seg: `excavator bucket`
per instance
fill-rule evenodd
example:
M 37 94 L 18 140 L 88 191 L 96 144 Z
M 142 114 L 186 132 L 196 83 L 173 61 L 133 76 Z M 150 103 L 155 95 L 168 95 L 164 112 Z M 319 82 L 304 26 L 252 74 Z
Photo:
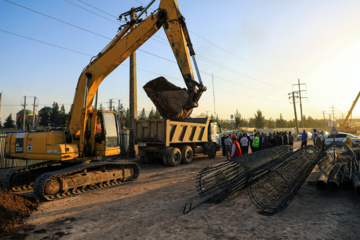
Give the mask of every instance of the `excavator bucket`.
M 186 109 L 185 107 L 189 100 L 189 95 L 186 90 L 176 86 L 169 82 L 163 77 L 159 77 L 149 82 L 143 87 L 148 96 L 152 101 L 158 110 L 160 114 L 164 119 L 168 119 L 176 121 L 180 121 L 185 119 L 192 113 L 192 109 Z

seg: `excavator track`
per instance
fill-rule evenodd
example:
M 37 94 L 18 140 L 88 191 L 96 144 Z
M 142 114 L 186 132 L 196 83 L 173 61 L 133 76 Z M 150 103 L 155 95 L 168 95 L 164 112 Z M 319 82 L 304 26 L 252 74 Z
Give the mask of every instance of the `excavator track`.
M 61 199 L 83 194 L 95 190 L 120 185 L 137 179 L 140 171 L 139 166 L 135 163 L 102 162 L 90 162 L 92 163 L 78 165 L 59 170 L 58 171 L 48 172 L 41 175 L 35 180 L 34 187 L 34 193 L 40 198 L 50 201 Z
M 2 178 L 2 184 L 4 188 L 8 190 L 12 190 L 14 192 L 19 192 L 28 190 L 33 188 L 33 184 L 36 177 L 41 174 L 41 170 L 48 171 L 48 169 L 46 170 L 44 169 L 55 162 L 53 161 L 45 161 L 47 162 L 43 162 L 25 166 L 19 167 L 14 168 L 7 171 L 5 173 Z M 35 173 L 37 172 L 38 174 Z

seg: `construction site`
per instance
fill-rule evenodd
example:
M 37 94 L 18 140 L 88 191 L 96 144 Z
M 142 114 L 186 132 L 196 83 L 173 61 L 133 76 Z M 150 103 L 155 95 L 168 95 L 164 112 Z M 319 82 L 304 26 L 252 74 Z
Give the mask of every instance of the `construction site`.
M 294 239 L 360 239 L 360 131 L 356 124 L 358 92 L 346 114 L 341 117 L 340 110 L 335 121 L 334 105 L 329 111 L 329 120 L 325 121 L 325 110 L 319 127 L 304 125 L 313 118 L 305 118 L 302 105 L 302 83 L 294 84 L 298 89 L 286 95 L 292 114 L 289 124 L 281 125 L 282 113 L 276 127 L 265 126 L 258 123 L 257 118 L 264 122 L 260 109 L 255 115 L 256 128 L 236 128 L 231 114 L 231 127 L 224 127 L 224 122 L 216 121 L 214 81 L 212 86 L 213 94 L 207 90 L 212 85 L 202 78 L 191 36 L 199 36 L 187 27 L 192 24 L 181 14 L 177 0 L 160 0 L 157 7 L 153 0 L 146 5 L 122 13 L 117 20 L 126 22 L 119 27 L 115 35 L 97 55 L 93 56 L 81 72 L 76 85 L 74 97 L 68 115 L 54 102 L 53 107 L 44 106 L 36 115 L 37 96 L 33 96 L 33 111 L 26 109 L 26 95 L 22 105 L 24 109 L 17 112 L 15 127 L 7 127 L 10 118 L 0 136 L 0 239 Z M 136 52 L 159 32 L 163 31 L 167 39 L 162 39 L 170 49 L 181 76 L 181 86 L 174 85 L 172 79 L 160 76 L 137 83 Z M 100 105 L 101 85 L 118 66 L 122 66 L 129 59 L 129 112 L 129 127 L 123 132 L 123 115 L 111 106 L 107 111 Z M 138 85 L 155 108 L 160 118 L 143 118 L 138 116 L 138 99 Z M 204 104 L 207 108 L 209 94 L 213 98 L 214 116 L 197 112 Z M 10 0 L 6 3 L 28 10 L 30 9 Z M 270 100 L 271 112 L 280 112 Z M 297 103 L 300 102 L 300 117 L 297 116 Z M 242 120 L 237 109 L 236 122 Z M 79 8 L 77 3 L 65 1 Z M 88 3 L 79 2 L 99 10 Z M 0 109 L 3 102 L 0 92 Z

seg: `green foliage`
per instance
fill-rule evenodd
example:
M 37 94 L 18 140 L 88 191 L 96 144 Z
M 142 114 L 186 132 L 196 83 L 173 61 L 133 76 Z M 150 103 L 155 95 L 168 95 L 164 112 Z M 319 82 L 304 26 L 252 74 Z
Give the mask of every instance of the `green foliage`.
M 276 119 L 276 127 L 279 128 L 283 128 L 287 127 L 287 121 L 283 119 L 282 114 L 280 114 L 280 118 L 278 119 Z
M 130 127 L 130 110 L 131 109 L 127 108 L 123 116 L 122 130 L 123 129 L 129 129 Z
M 267 122 L 267 126 L 266 124 L 267 128 L 271 129 L 274 128 L 275 128 L 275 121 L 271 118 L 269 118 Z
M 40 112 L 39 113 L 40 122 L 39 120 L 39 126 L 48 126 L 50 122 L 50 115 L 49 110 L 48 112 L 45 108 Z
M 11 128 L 15 128 L 15 122 L 12 118 L 12 114 L 10 114 L 5 120 L 4 124 L 4 128 L 9 128 L 7 129 Z
M 145 109 L 143 108 L 139 117 L 140 120 L 145 120 L 147 118 L 146 115 Z
M 154 115 L 154 119 L 161 119 L 162 118 L 159 111 L 158 110 L 157 108 Z
M 229 121 L 219 120 L 218 123 L 221 127 L 222 130 L 227 130 L 232 129 L 231 123 Z
M 152 108 L 149 114 L 148 119 L 155 119 L 155 114 L 153 108 Z
M 264 128 L 265 124 L 265 117 L 263 116 L 261 111 L 259 110 L 257 110 L 256 114 L 253 115 L 255 116 L 254 123 L 256 128 Z

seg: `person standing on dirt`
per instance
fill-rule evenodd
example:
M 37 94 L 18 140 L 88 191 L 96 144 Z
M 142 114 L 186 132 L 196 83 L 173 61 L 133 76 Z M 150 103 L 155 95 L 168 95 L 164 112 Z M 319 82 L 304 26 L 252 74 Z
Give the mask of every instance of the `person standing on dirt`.
M 315 140 L 316 142 L 316 137 L 315 136 L 317 133 L 316 129 L 314 129 L 312 135 L 313 144 L 316 145 L 316 143 Z
M 324 150 L 325 146 L 325 138 L 324 131 L 321 131 L 321 135 L 320 135 L 322 143 L 322 150 Z
M 252 152 L 255 152 L 259 150 L 260 142 L 259 134 L 257 133 L 256 133 L 253 141 L 251 147 L 252 145 Z
M 319 149 L 321 149 L 322 142 L 321 141 L 321 137 L 317 135 L 319 134 L 317 133 L 315 133 L 315 146 Z
M 293 146 L 294 141 L 294 137 L 291 133 L 290 131 L 288 137 L 289 143 L 290 144 L 288 145 Z
M 269 140 L 266 134 L 264 133 L 262 133 L 261 140 L 261 149 L 265 149 L 269 146 L 268 145 Z
M 237 136 L 235 135 L 232 136 L 231 152 L 230 157 L 232 158 L 242 156 L 242 151 L 241 153 L 240 145 L 237 140 Z
M 231 148 L 232 141 L 231 141 L 229 137 L 225 137 L 227 138 L 224 140 L 225 149 L 227 160 L 229 160 L 229 155 Z
M 243 137 L 240 139 L 241 151 L 243 155 L 248 154 L 248 148 L 249 148 L 248 144 L 248 140 L 247 133 L 244 133 Z
M 277 145 L 280 146 L 280 145 L 284 145 L 283 140 L 282 133 L 280 132 L 278 132 L 277 137 Z
M 224 139 L 225 140 L 226 139 L 226 135 L 224 133 L 222 137 L 221 137 L 222 151 L 223 156 L 226 156 L 225 145 Z
M 308 136 L 305 130 L 303 130 L 302 139 L 301 148 L 304 147 L 308 146 L 307 145 L 307 140 Z
M 253 152 L 253 146 L 252 145 L 254 138 L 255 133 L 251 135 L 248 137 L 250 147 L 252 152 Z
M 284 145 L 288 145 L 288 138 L 286 130 L 283 134 L 283 143 Z

